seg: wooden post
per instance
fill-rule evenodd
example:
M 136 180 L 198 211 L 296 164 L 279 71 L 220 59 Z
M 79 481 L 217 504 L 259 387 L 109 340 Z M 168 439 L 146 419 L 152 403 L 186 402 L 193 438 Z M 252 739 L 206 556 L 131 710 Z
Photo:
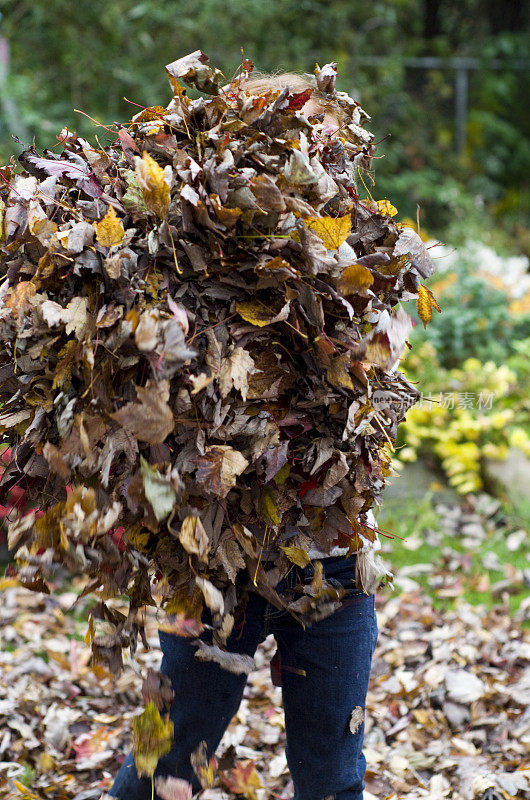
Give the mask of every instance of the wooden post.
M 466 142 L 467 113 L 468 105 L 468 70 L 466 66 L 458 65 L 455 69 L 455 147 L 457 155 L 461 156 L 465 150 Z

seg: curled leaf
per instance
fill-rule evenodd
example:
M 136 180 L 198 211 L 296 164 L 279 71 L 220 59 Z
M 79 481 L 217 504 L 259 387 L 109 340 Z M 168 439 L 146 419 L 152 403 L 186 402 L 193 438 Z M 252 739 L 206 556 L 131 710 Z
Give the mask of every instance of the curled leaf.
M 135 173 L 142 192 L 147 209 L 161 218 L 166 216 L 169 204 L 170 192 L 170 188 L 166 180 L 164 171 L 152 157 L 148 153 L 144 151 L 142 157 L 135 156 Z

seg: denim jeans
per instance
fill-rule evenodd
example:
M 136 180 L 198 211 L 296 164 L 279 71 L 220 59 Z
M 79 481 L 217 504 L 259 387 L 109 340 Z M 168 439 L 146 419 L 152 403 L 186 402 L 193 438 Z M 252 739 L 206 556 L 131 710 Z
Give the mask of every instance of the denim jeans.
M 352 733 L 350 726 L 350 715 L 357 706 L 364 711 L 372 658 L 378 634 L 373 595 L 366 595 L 355 588 L 355 556 L 322 559 L 325 579 L 335 579 L 347 589 L 339 610 L 305 628 L 287 612 L 277 609 L 256 593 L 251 593 L 243 618 L 236 622 L 227 643 L 227 650 L 253 656 L 259 643 L 272 633 L 276 639 L 285 715 L 287 761 L 295 789 L 294 800 L 362 800 L 366 762 L 363 754 L 364 722 Z M 174 726 L 174 743 L 171 751 L 159 760 L 155 775 L 174 775 L 188 780 L 197 792 L 200 788 L 190 763 L 190 754 L 205 740 L 209 757 L 214 753 L 242 698 L 247 676 L 229 673 L 213 662 L 197 662 L 190 640 L 160 631 L 159 637 L 163 655 L 161 671 L 170 678 L 175 694 L 170 713 Z M 151 800 L 151 780 L 137 777 L 133 756 L 129 753 L 108 793 L 123 800 Z M 311 582 L 313 566 L 294 567 L 277 587 L 281 591 L 296 581 Z

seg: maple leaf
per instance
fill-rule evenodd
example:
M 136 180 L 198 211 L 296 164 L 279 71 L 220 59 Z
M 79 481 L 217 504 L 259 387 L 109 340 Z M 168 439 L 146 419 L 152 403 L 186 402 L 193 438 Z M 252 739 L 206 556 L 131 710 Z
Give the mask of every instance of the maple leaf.
M 169 384 L 166 380 L 154 385 L 148 380 L 146 387 L 137 386 L 136 390 L 140 403 L 129 403 L 110 416 L 138 439 L 153 444 L 162 443 L 172 431 L 175 423 L 171 409 L 167 404 L 169 396 Z
M 442 312 L 433 294 L 429 288 L 420 283 L 418 289 L 418 296 L 417 303 L 418 313 L 423 323 L 425 328 L 432 318 L 432 308 L 435 308 L 438 312 Z
M 135 156 L 135 171 L 138 183 L 142 190 L 144 200 L 147 208 L 161 218 L 165 218 L 168 209 L 170 196 L 170 188 L 163 169 L 158 164 L 145 150 L 142 157 Z
M 166 66 L 166 72 L 173 90 L 177 92 L 179 88 L 178 79 L 182 80 L 186 83 L 195 87 L 200 91 L 216 96 L 219 92 L 219 82 L 224 77 L 221 71 L 208 65 L 209 58 L 200 49 L 190 54 L 171 63 Z
M 331 362 L 329 367 L 326 372 L 326 377 L 330 384 L 338 388 L 345 388 L 354 391 L 354 386 L 351 378 L 349 374 L 348 369 L 350 362 L 350 354 L 346 353 L 336 357 Z
M 219 388 L 221 393 L 221 397 L 225 398 L 233 387 L 241 393 L 243 400 L 247 400 L 248 386 L 248 375 L 256 373 L 255 363 L 253 359 L 245 349 L 241 347 L 236 347 L 229 357 L 222 359 L 219 377 Z
M 339 248 L 345 241 L 351 232 L 351 215 L 347 214 L 340 218 L 326 217 L 309 217 L 304 220 L 306 226 L 313 230 L 322 241 L 327 250 L 334 250 Z
M 109 247 L 119 244 L 123 239 L 125 235 L 125 231 L 121 220 L 117 215 L 115 209 L 110 205 L 104 218 L 99 223 L 94 223 L 94 227 L 96 232 L 96 239 L 102 246 Z
M 87 323 L 88 316 L 87 299 L 84 297 L 76 297 L 72 299 L 63 313 L 63 319 L 66 323 L 65 333 L 68 335 L 74 331 L 77 339 L 81 339 L 85 330 Z
M 246 798 L 248 800 L 257 800 L 257 796 L 256 789 L 263 787 L 253 762 L 249 761 L 245 765 L 238 763 L 224 779 L 225 786 L 231 791 Z
M 5 306 L 12 309 L 12 311 L 17 317 L 20 324 L 25 314 L 33 308 L 33 303 L 36 292 L 36 286 L 30 281 L 20 281 L 14 288 L 9 290 L 9 294 L 5 302 Z
M 149 777 L 153 776 L 159 759 L 170 751 L 173 738 L 173 724 L 167 715 L 163 718 L 151 699 L 142 714 L 133 719 L 133 751 L 136 769 L 139 777 L 145 776 Z
M 242 474 L 249 464 L 248 460 L 241 453 L 226 445 L 217 445 L 206 450 L 204 456 L 197 458 L 197 465 L 196 480 L 200 483 L 204 484 L 207 491 L 216 494 L 221 498 L 225 497 L 231 488 L 235 486 L 237 477 Z

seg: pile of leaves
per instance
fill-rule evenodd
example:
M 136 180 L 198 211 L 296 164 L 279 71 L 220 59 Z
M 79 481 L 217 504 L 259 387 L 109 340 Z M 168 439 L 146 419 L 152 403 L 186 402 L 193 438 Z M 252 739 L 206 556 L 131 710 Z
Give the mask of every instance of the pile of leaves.
M 407 590 L 392 598 L 376 593 L 379 631 L 365 713 L 366 800 L 421 800 L 502 800 L 530 798 L 529 742 L 530 738 L 530 631 L 524 627 L 530 607 L 526 599 L 513 617 L 503 598 L 489 612 L 484 605 L 472 607 L 460 596 L 454 609 L 438 608 L 429 594 L 407 577 Z M 81 641 L 86 623 L 78 608 L 79 619 L 67 612 L 79 588 L 55 584 L 53 596 L 31 593 L 18 586 L 3 587 L 0 615 L 0 799 L 5 800 L 98 800 L 111 786 L 118 767 L 134 742 L 134 724 L 142 699 L 140 678 L 127 666 L 117 680 L 102 666 L 89 667 L 90 649 Z M 216 753 L 215 786 L 198 795 L 206 800 L 291 798 L 293 793 L 285 756 L 285 725 L 280 688 L 271 684 L 269 664 L 275 647 L 272 636 L 256 652 L 256 669 L 249 677 L 243 701 Z M 139 647 L 136 656 L 143 670 L 156 669 L 160 662 L 154 609 L 148 610 L 146 629 L 150 650 Z M 436 560 L 428 574 L 450 588 L 459 578 L 459 569 Z M 161 778 L 155 778 L 157 794 L 162 797 Z M 396 588 L 402 590 L 400 575 L 396 575 Z
M 134 651 L 142 626 L 140 609 L 153 603 L 167 614 L 166 629 L 196 637 L 203 631 L 202 606 L 209 608 L 214 642 L 196 650 L 200 659 L 214 659 L 235 671 L 250 671 L 248 660 L 228 660 L 222 649 L 247 586 L 307 622 L 335 611 L 342 591 L 326 583 L 317 568 L 312 585 L 282 597 L 273 589 L 291 564 L 308 564 L 311 549 L 327 554 L 336 545 L 358 554 L 357 585 L 370 592 L 381 578 L 368 558 L 377 532 L 364 515 L 380 500 L 389 475 L 397 426 L 419 393 L 396 368 L 412 323 L 399 302 L 415 297 L 425 325 L 437 301 L 421 282 L 435 267 L 417 233 L 395 222 L 391 203 L 358 198 L 374 153 L 371 134 L 362 126 L 368 117 L 351 97 L 335 89 L 336 65 L 316 66 L 313 88 L 252 91 L 251 62 L 244 61 L 229 84 L 200 50 L 165 67 L 174 93 L 169 106 L 145 108 L 125 126 L 115 126 L 113 143 L 95 146 L 65 129 L 57 136 L 62 152 L 26 150 L 20 157 L 25 172 L 8 165 L 0 171 L 0 341 L 0 432 L 12 451 L 0 482 L 4 495 L 17 485 L 31 510 L 9 526 L 9 546 L 17 549 L 17 578 L 26 587 L 47 592 L 47 579 L 61 566 L 89 578 L 85 591 L 99 597 L 89 630 L 94 660 L 120 672 L 123 646 Z M 305 117 L 303 108 L 312 95 L 340 119 L 339 131 L 325 123 L 324 111 Z M 130 599 L 127 615 L 112 609 L 106 601 L 120 594 Z M 188 98 L 184 84 L 203 92 L 197 100 Z

